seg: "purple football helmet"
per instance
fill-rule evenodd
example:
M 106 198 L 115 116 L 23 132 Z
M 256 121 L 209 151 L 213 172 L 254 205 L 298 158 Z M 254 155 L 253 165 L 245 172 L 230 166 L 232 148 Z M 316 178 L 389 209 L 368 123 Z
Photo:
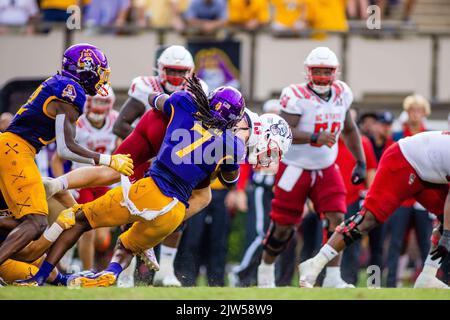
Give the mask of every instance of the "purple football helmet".
M 209 103 L 213 116 L 223 122 L 223 128 L 231 128 L 235 126 L 242 118 L 244 114 L 245 106 L 245 101 L 243 96 L 240 91 L 230 86 L 221 86 L 210 93 L 209 99 Z
M 98 94 L 105 96 L 109 93 L 105 86 L 109 84 L 109 79 L 110 71 L 107 59 L 103 52 L 95 46 L 86 43 L 82 43 L 71 46 L 64 52 L 62 66 L 62 75 L 71 78 L 80 84 L 88 95 L 93 96 Z

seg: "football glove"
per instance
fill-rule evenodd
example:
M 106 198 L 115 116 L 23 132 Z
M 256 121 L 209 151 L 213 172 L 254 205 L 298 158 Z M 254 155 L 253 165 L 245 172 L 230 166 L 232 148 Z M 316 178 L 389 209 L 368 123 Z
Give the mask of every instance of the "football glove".
M 360 184 L 364 182 L 366 178 L 366 165 L 365 163 L 361 161 L 357 161 L 357 162 L 352 172 L 352 184 L 356 185 Z
M 130 157 L 130 154 L 125 155 L 121 154 L 117 154 L 111 156 L 101 155 L 101 159 L 100 164 L 109 166 L 110 167 L 116 171 L 127 176 L 129 176 L 133 174 L 133 161 Z M 107 160 L 105 159 L 110 158 Z
M 445 258 L 446 258 L 450 251 L 450 230 L 444 230 L 437 247 L 430 253 L 431 255 L 431 259 L 434 260 L 440 259 L 439 263 L 442 263 Z

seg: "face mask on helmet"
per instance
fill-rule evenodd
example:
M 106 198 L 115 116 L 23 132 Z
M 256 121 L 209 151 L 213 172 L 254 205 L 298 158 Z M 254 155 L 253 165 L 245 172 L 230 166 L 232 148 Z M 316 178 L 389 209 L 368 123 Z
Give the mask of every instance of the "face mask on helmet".
M 105 120 L 106 116 L 106 114 L 102 113 L 98 113 L 90 112 L 88 113 L 87 114 L 87 118 L 93 122 L 99 123 L 97 122 L 103 122 Z
M 167 91 L 172 92 L 178 91 L 184 89 L 185 84 L 186 82 L 185 78 L 191 74 L 192 68 L 180 67 L 161 66 L 159 75 L 161 80 L 162 85 L 164 86 Z
M 308 67 L 307 74 L 308 72 L 308 79 L 313 90 L 320 94 L 324 94 L 330 91 L 332 83 L 336 80 L 336 68 L 324 67 Z
M 254 169 L 259 172 L 272 175 L 276 174 L 282 154 L 280 148 L 276 142 L 272 140 L 270 140 L 263 145 L 260 144 L 252 149 L 251 153 L 249 156 L 249 163 L 253 163 Z
M 98 95 L 94 97 L 88 97 L 86 104 L 86 114 L 88 119 L 94 122 L 103 122 L 106 117 L 113 108 L 114 100 L 114 94 L 110 91 L 109 95 L 105 97 Z
M 253 164 L 254 168 L 268 174 L 272 174 L 276 173 L 280 161 L 283 154 L 287 152 L 292 142 L 292 134 L 288 124 L 284 119 L 277 115 L 273 114 L 262 114 L 259 118 L 262 124 L 261 128 L 262 132 L 258 137 L 257 143 L 253 146 L 249 148 L 249 153 L 248 160 L 250 164 Z

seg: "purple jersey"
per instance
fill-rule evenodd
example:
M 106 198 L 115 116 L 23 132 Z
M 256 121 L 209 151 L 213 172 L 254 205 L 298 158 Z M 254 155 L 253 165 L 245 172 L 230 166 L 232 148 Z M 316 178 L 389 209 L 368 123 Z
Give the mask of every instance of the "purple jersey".
M 194 101 L 189 93 L 183 91 L 172 94 L 164 105 L 163 111 L 170 119 L 162 145 L 156 159 L 152 164 L 149 173 L 161 190 L 166 196 L 175 197 L 187 205 L 192 192 L 196 185 L 212 174 L 221 165 L 223 170 L 230 171 L 239 169 L 239 164 L 245 156 L 245 146 L 243 141 L 235 136 L 229 131 L 224 132 L 218 129 L 209 129 L 201 124 L 193 115 L 198 111 Z
M 67 77 L 60 75 L 54 75 L 42 83 L 35 91 L 28 100 L 17 112 L 12 122 L 6 131 L 11 132 L 21 137 L 31 144 L 38 152 L 42 147 L 55 141 L 55 118 L 47 113 L 47 107 L 50 102 L 56 100 L 62 101 L 70 104 L 74 106 L 81 116 L 86 99 L 85 91 L 77 82 Z

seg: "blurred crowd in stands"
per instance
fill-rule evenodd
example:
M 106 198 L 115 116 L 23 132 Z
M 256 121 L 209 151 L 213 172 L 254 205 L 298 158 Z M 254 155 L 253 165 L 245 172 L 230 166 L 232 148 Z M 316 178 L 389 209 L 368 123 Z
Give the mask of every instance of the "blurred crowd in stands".
M 348 19 L 360 19 L 365 20 L 372 11 L 367 8 L 371 5 L 379 6 L 381 17 L 389 17 L 389 13 L 396 7 L 402 6 L 402 20 L 410 22 L 415 0 L 0 0 L 0 34 L 8 32 L 8 26 L 23 27 L 22 31 L 29 34 L 40 31 L 48 31 L 48 28 L 37 28 L 38 22 L 51 23 L 65 23 L 70 15 L 77 14 L 80 19 L 83 29 L 100 30 L 107 33 L 115 32 L 128 33 L 123 30 L 128 26 L 148 27 L 164 29 L 169 28 L 184 33 L 188 30 L 202 34 L 212 34 L 226 26 L 234 26 L 241 29 L 254 30 L 264 27 L 270 28 L 276 32 L 295 32 L 309 29 L 333 31 L 345 31 L 349 30 Z M 74 9 L 76 5 L 80 10 Z

